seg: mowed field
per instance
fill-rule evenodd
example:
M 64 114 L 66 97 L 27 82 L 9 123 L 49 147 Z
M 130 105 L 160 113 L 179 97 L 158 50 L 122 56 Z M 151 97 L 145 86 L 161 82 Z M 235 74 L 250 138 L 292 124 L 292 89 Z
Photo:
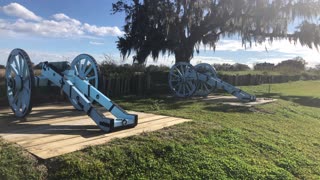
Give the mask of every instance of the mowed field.
M 181 124 L 158 131 L 122 139 L 115 139 L 110 143 L 93 147 L 47 160 L 39 160 L 16 145 L 0 140 L 0 179 L 137 179 L 320 179 L 320 81 L 299 81 L 290 83 L 242 87 L 241 88 L 260 97 L 278 98 L 277 102 L 253 107 L 238 107 L 225 105 L 218 101 L 207 101 L 203 99 L 179 99 L 171 97 L 125 97 L 113 100 L 125 109 L 192 119 L 192 121 Z

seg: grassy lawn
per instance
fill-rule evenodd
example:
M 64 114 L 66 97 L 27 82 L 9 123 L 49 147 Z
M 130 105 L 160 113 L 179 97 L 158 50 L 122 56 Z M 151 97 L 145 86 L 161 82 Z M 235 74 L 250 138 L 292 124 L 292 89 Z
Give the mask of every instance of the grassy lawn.
M 13 179 L 17 178 L 38 179 L 44 178 L 55 179 L 202 179 L 320 179 L 320 81 L 300 81 L 289 83 L 271 85 L 270 90 L 268 85 L 241 87 L 247 91 L 265 97 L 280 98 L 277 102 L 252 108 L 227 106 L 220 103 L 191 99 L 177 99 L 169 97 L 138 98 L 130 97 L 114 100 L 126 109 L 167 115 L 192 119 L 194 121 L 167 128 L 159 131 L 123 139 L 115 140 L 108 144 L 87 148 L 87 149 L 48 160 L 37 160 L 27 153 L 13 145 L 2 142 L 0 144 L 0 179 Z
M 246 71 L 218 71 L 219 74 L 226 75 L 249 75 L 247 74 L 256 75 L 281 75 L 281 73 L 277 71 L 268 71 L 268 73 L 267 73 L 264 71 L 248 70 Z
M 266 71 L 252 70 L 248 70 L 246 71 L 218 71 L 218 74 L 225 75 L 249 75 L 247 74 L 254 75 L 266 75 L 273 76 L 286 75 L 290 76 L 301 75 L 305 74 L 306 75 L 312 75 L 319 76 L 319 72 L 306 71 L 298 72 L 290 72 L 272 71 Z

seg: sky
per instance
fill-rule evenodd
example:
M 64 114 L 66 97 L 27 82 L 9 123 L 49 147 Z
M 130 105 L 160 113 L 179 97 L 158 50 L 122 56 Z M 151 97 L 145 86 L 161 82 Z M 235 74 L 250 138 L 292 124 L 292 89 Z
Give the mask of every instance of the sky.
M 87 53 L 91 55 L 100 63 L 104 60 L 105 55 L 110 56 L 117 64 L 133 62 L 131 56 L 125 61 L 121 60 L 120 53 L 116 47 L 116 42 L 119 36 L 124 34 L 122 30 L 124 23 L 124 14 L 111 14 L 112 4 L 117 0 L 95 0 L 93 1 L 83 0 L 18 0 L 14 1 L 0 0 L 0 64 L 5 65 L 8 57 L 12 49 L 17 48 L 22 48 L 28 53 L 32 61 L 36 64 L 43 61 L 72 61 L 78 54 Z M 285 40 L 280 41 L 276 41 L 271 44 L 267 42 L 261 45 L 253 45 L 253 47 L 245 49 L 242 45 L 240 38 L 234 37 L 233 38 L 221 39 L 217 45 L 216 51 L 203 47 L 200 48 L 200 54 L 196 54 L 190 63 L 194 64 L 199 63 L 241 63 L 246 64 L 252 67 L 255 63 L 266 62 L 277 63 L 281 61 L 300 56 L 306 60 L 309 66 L 320 64 L 320 52 L 303 47 L 299 44 L 295 45 Z M 174 56 L 161 56 L 156 63 L 149 57 L 146 64 L 162 64 L 170 66 L 174 64 Z

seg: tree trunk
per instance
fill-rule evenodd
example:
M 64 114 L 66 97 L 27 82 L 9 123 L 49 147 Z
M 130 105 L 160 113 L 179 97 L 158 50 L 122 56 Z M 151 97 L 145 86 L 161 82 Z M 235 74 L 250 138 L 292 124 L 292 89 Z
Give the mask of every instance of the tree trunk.
M 191 60 L 193 56 L 193 49 L 194 47 L 195 46 L 187 44 L 189 45 L 179 45 L 181 46 L 174 51 L 175 57 L 175 63 L 181 62 L 185 62 L 190 63 Z

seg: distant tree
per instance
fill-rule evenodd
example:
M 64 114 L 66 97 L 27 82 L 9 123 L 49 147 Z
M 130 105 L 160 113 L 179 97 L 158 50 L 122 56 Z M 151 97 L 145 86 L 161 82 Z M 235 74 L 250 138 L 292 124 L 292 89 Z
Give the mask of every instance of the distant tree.
M 163 72 L 167 72 L 171 69 L 167 66 L 163 65 L 157 66 L 159 65 L 149 65 L 146 69 L 147 72 L 159 72 L 159 71 Z
M 265 63 L 259 63 L 255 64 L 253 68 L 255 69 L 253 70 L 262 71 L 271 71 L 275 69 L 275 64 L 271 63 L 263 62 Z
M 227 63 L 222 63 L 224 64 L 213 64 L 213 67 L 218 71 L 245 71 L 250 70 L 250 67 L 248 65 L 244 64 L 237 63 L 232 65 Z
M 230 71 L 232 69 L 232 65 L 227 63 L 222 63 L 224 64 L 213 64 L 213 66 L 216 70 L 217 71 Z
M 271 42 L 275 39 L 286 39 L 291 41 L 298 42 L 311 48 L 320 46 L 320 26 L 312 21 L 320 17 L 320 0 L 161 0 L 157 1 L 153 0 L 118 0 L 113 6 L 113 13 L 124 12 L 126 16 L 124 30 L 125 34 L 117 42 L 117 46 L 124 58 L 129 56 L 132 50 L 136 53 L 134 60 L 140 63 L 144 63 L 150 54 L 155 61 L 160 54 L 174 54 L 176 62 L 182 61 L 189 62 L 192 58 L 195 51 L 199 54 L 199 48 L 202 44 L 215 49 L 217 43 L 222 37 L 229 36 L 240 36 L 244 46 L 251 46 L 253 42 L 261 43 L 267 40 Z M 288 26 L 297 20 L 302 22 L 294 33 L 288 33 Z
M 0 65 L 0 69 L 5 69 L 6 67 L 4 65 Z
M 233 65 L 233 66 L 234 71 L 245 71 L 250 70 L 250 67 L 248 65 L 244 64 L 237 63 Z
M 304 71 L 306 68 L 306 64 L 307 64 L 305 60 L 304 59 L 300 57 L 297 57 L 295 58 L 283 61 L 277 64 L 275 68 L 276 68 L 277 71 L 280 71 L 286 73 L 298 73 Z

